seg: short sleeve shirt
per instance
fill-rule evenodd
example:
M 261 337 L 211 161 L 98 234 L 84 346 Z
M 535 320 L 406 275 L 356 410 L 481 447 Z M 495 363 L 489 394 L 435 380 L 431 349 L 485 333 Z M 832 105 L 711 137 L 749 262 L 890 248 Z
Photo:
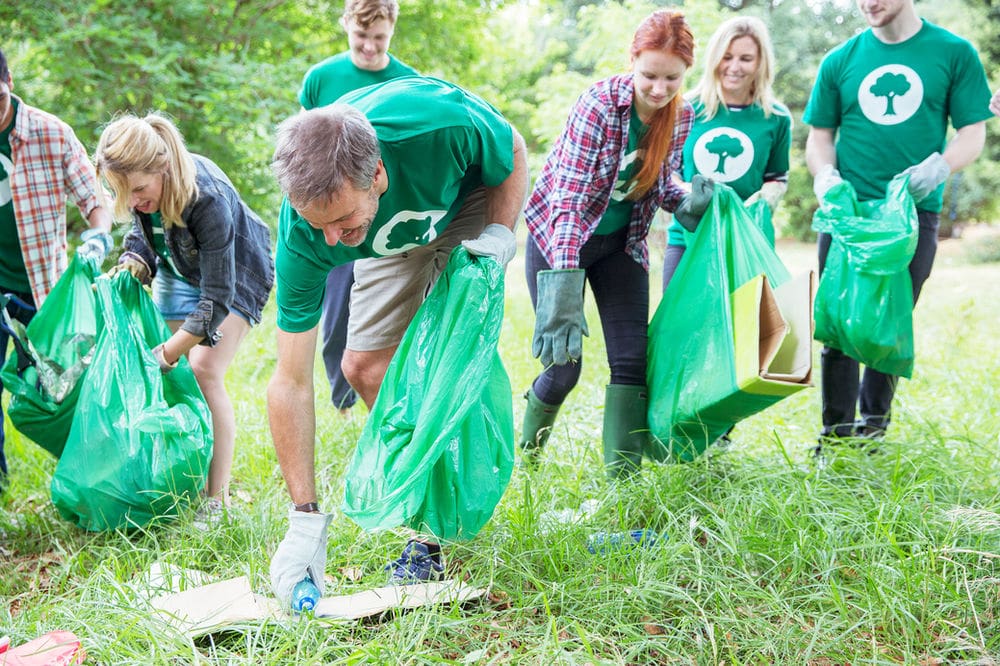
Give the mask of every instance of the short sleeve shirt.
M 684 145 L 682 174 L 684 181 L 690 182 L 695 175 L 702 175 L 729 186 L 744 200 L 759 190 L 768 174 L 788 174 L 792 121 L 789 111 L 783 105 L 777 104 L 773 113 L 767 115 L 762 107 L 756 104 L 743 107 L 728 107 L 721 103 L 714 117 L 706 119 L 703 103 L 694 99 L 695 120 L 687 141 Z M 669 244 L 686 246 L 683 227 L 674 219 L 669 229 Z
M 635 202 L 629 196 L 635 187 L 635 178 L 641 169 L 643 151 L 638 148 L 649 126 L 642 122 L 634 106 L 632 107 L 627 144 L 624 157 L 619 165 L 618 177 L 612 190 L 607 208 L 594 232 L 595 235 L 609 235 L 629 225 Z
M 823 60 L 803 118 L 806 123 L 815 127 L 838 130 L 836 145 L 838 168 L 843 178 L 853 185 L 862 201 L 885 197 L 886 184 L 898 173 L 922 161 L 932 153 L 944 151 L 949 119 L 956 129 L 991 118 L 989 106 L 991 95 L 983 67 L 975 50 L 968 41 L 924 20 L 921 29 L 911 38 L 899 44 L 884 44 L 869 29 L 829 53 Z M 917 204 L 919 209 L 938 213 L 942 205 L 943 186 Z
M 306 73 L 298 97 L 301 106 L 307 110 L 332 103 L 348 92 L 372 85 L 385 82 L 398 77 L 419 75 L 416 70 L 400 61 L 390 54 L 389 63 L 384 69 L 376 71 L 365 70 L 357 67 L 350 59 L 350 52 L 345 52 L 333 56 L 311 67 Z
M 11 123 L 0 132 L 0 285 L 4 290 L 20 293 L 29 293 L 31 289 L 20 245 L 16 219 L 12 198 L 11 179 L 14 169 L 10 144 L 10 135 L 15 125 L 17 105 L 16 98 L 10 97 L 13 111 Z
M 463 204 L 468 193 L 479 187 L 497 187 L 513 172 L 513 129 L 500 113 L 484 100 L 444 81 L 427 77 L 407 77 L 348 93 L 339 100 L 363 112 L 375 129 L 388 182 L 365 240 L 359 247 L 327 246 L 322 231 L 311 228 L 285 199 L 281 206 L 276 257 L 278 324 L 283 331 L 296 332 L 308 330 L 319 322 L 326 277 L 331 268 L 356 259 L 394 255 L 432 242 L 447 226 Z

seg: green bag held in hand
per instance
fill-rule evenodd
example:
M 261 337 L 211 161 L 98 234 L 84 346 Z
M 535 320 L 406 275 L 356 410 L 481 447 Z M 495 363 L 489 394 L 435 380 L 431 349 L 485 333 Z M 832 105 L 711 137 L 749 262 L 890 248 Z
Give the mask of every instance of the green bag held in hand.
M 191 367 L 185 358 L 171 373 L 163 375 L 150 347 L 163 341 L 171 334 L 157 309 L 139 283 L 126 271 L 110 279 L 95 280 L 97 301 L 102 323 L 91 365 L 97 371 L 89 372 L 82 382 L 76 412 L 68 438 L 51 483 L 52 499 L 60 514 L 82 528 L 93 531 L 142 527 L 158 516 L 176 515 L 178 508 L 192 499 L 204 488 L 212 452 L 212 419 Z
M 503 322 L 504 297 L 503 268 L 493 259 L 471 257 L 463 247 L 454 249 L 447 267 L 409 325 L 387 371 L 347 473 L 343 512 L 367 531 L 407 526 L 445 540 L 473 538 L 491 517 L 508 484 L 512 472 L 514 435 L 511 385 L 496 348 Z
M 738 393 L 731 292 L 763 273 L 773 289 L 790 280 L 791 276 L 771 246 L 759 222 L 730 187 L 716 183 L 712 202 L 694 233 L 688 236 L 687 248 L 652 319 L 649 329 L 647 377 L 648 395 L 648 421 L 652 437 L 644 455 L 654 460 L 692 461 L 740 419 L 762 408 L 763 403 L 748 399 L 753 403 L 734 410 L 728 398 Z
M 908 267 L 916 249 L 919 231 L 915 206 L 907 188 L 908 176 L 898 176 L 887 185 L 885 199 L 859 202 L 852 186 L 845 182 L 834 187 L 825 196 L 821 207 L 813 216 L 813 230 L 831 234 L 831 244 L 815 299 L 815 339 L 878 371 L 895 376 L 911 377 L 914 363 L 913 310 L 913 289 Z
M 74 256 L 67 269 L 55 285 L 30 323 L 21 331 L 14 330 L 15 344 L 19 349 L 7 359 L 0 374 L 4 388 L 12 394 L 8 410 L 11 422 L 18 431 L 58 458 L 62 453 L 70 429 L 78 398 L 80 385 L 93 356 L 99 326 L 95 296 L 92 287 L 99 270 L 95 261 Z

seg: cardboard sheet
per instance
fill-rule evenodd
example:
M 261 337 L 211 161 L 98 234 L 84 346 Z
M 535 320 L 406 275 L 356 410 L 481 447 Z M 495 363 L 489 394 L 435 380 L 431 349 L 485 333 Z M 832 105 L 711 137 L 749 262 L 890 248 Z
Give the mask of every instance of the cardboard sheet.
M 290 617 L 291 613 L 283 610 L 275 599 L 253 593 L 246 576 L 231 579 L 153 598 L 151 602 L 168 624 L 192 637 L 227 629 L 243 623 L 281 620 Z M 469 586 L 460 581 L 446 580 L 435 582 L 397 586 L 387 586 L 340 596 L 327 596 L 321 599 L 313 614 L 318 617 L 345 620 L 353 620 L 376 615 L 395 608 L 410 609 L 423 606 L 467 601 L 486 595 L 486 590 Z

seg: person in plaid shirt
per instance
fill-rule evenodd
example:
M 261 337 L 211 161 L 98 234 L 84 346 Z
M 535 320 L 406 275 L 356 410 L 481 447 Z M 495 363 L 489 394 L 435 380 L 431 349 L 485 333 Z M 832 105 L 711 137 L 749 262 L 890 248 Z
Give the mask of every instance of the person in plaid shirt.
M 658 208 L 672 212 L 692 231 L 711 199 L 712 181 L 697 177 L 689 194 L 671 180 L 671 172 L 679 166 L 681 150 L 692 125 L 693 109 L 679 94 L 685 73 L 693 62 L 694 39 L 682 13 L 659 9 L 639 25 L 631 45 L 631 71 L 598 81 L 580 96 L 572 110 L 564 130 L 549 155 L 524 211 L 529 234 L 526 252 L 526 276 L 536 314 L 533 353 L 545 367 L 529 389 L 520 445 L 526 460 L 533 463 L 550 432 L 560 406 L 579 379 L 582 362 L 582 335 L 589 334 L 583 312 L 585 279 L 590 283 L 601 317 L 611 375 L 606 391 L 603 435 L 605 463 L 612 478 L 627 475 L 641 465 L 646 418 L 646 358 L 649 297 L 647 233 Z
M 90 228 L 82 233 L 82 243 L 77 252 L 101 262 L 111 246 L 111 214 L 105 205 L 93 167 L 84 148 L 68 125 L 55 116 L 28 105 L 12 94 L 13 80 L 4 54 L 0 50 L 0 293 L 15 296 L 6 307 L 9 316 L 27 324 L 66 268 L 66 203 L 71 199 L 87 220 Z M 0 411 L 0 489 L 5 484 L 7 470 L 3 449 L 4 439 L 2 411 Z M 7 332 L 0 331 L 0 361 L 5 358 L 9 339 Z

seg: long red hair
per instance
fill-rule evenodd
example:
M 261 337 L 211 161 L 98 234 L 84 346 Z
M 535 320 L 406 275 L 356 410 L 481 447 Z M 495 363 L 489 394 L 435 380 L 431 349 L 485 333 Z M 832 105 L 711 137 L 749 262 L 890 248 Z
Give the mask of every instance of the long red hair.
M 682 12 L 659 10 L 649 15 L 636 30 L 630 50 L 633 61 L 644 50 L 659 50 L 678 57 L 690 68 L 694 61 L 694 38 Z M 678 91 L 672 100 L 664 107 L 656 112 L 650 121 L 648 130 L 639 145 L 646 151 L 639 173 L 635 177 L 635 187 L 630 198 L 639 198 L 649 191 L 656 182 L 662 165 L 666 159 L 671 148 L 674 126 L 683 104 L 682 92 Z

